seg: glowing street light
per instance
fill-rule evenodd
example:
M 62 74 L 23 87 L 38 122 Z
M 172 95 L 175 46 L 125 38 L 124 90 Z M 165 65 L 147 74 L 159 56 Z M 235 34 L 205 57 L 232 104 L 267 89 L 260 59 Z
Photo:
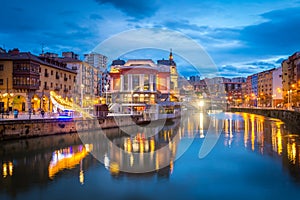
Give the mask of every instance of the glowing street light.
M 202 100 L 200 100 L 198 104 L 200 108 L 200 111 L 203 111 L 204 101 Z
M 107 84 L 105 85 L 106 97 L 106 105 L 108 105 L 108 98 L 107 94 L 109 85 Z
M 274 99 L 276 96 L 276 94 L 272 95 L 272 103 L 271 101 L 272 105 L 272 108 L 274 108 Z
M 289 90 L 288 93 L 288 110 L 290 110 L 291 106 L 290 108 L 291 100 L 292 96 L 290 96 L 292 92 L 292 90 Z
M 83 94 L 84 86 L 85 85 L 81 84 L 81 109 L 83 106 Z

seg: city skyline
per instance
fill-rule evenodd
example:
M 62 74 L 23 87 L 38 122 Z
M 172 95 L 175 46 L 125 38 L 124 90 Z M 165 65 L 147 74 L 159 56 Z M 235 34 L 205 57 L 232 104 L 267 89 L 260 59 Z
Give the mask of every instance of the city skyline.
M 29 51 L 35 54 L 43 52 L 41 51 L 59 53 L 65 51 L 72 51 L 81 55 L 90 52 L 101 42 L 121 32 L 137 28 L 151 28 L 175 30 L 191 38 L 204 48 L 218 67 L 221 76 L 229 77 L 246 76 L 276 67 L 280 67 L 281 61 L 298 50 L 299 38 L 299 30 L 295 29 L 299 20 L 299 1 L 245 1 L 241 2 L 235 1 L 216 1 L 212 3 L 207 1 L 175 1 L 154 2 L 142 1 L 122 1 L 90 0 L 88 1 L 66 1 L 62 2 L 56 1 L 48 3 L 37 1 L 25 4 L 8 1 L 3 2 L 3 14 L 7 20 L 1 20 L 0 24 L 3 30 L 0 36 L 1 46 L 7 49 L 18 48 L 22 51 Z M 133 52 L 120 58 L 147 58 L 157 60 L 168 56 L 167 52 L 149 50 Z M 185 76 L 195 75 L 193 70 L 186 70 L 188 63 L 181 59 L 174 48 L 174 58 L 178 64 L 178 71 Z M 125 42 L 119 45 L 129 45 Z M 117 58 L 109 58 L 112 60 Z

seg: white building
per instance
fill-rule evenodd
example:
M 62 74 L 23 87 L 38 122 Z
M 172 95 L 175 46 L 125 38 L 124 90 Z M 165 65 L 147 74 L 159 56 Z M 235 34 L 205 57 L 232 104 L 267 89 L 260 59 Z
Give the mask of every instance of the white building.
M 105 87 L 108 83 L 110 81 L 108 81 L 107 62 L 107 56 L 97 53 L 93 52 L 92 53 L 86 54 L 84 54 L 84 61 L 90 65 L 94 67 L 98 70 L 98 75 L 97 73 L 98 79 L 98 91 L 99 91 L 98 95 L 102 96 L 104 95 Z
M 96 67 L 97 68 L 101 71 L 104 72 L 107 68 L 107 56 L 101 54 L 95 53 L 91 53 L 89 54 L 84 54 L 84 61 L 91 65 L 92 66 Z

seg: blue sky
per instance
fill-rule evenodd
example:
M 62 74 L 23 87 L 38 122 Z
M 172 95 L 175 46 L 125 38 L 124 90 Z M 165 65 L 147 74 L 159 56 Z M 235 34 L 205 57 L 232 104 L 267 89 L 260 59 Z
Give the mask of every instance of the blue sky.
M 10 49 L 17 47 L 22 51 L 30 51 L 35 54 L 41 53 L 43 43 L 45 51 L 54 52 L 59 54 L 63 51 L 73 51 L 81 55 L 90 52 L 99 44 L 115 35 L 129 30 L 143 28 L 167 29 L 180 32 L 201 45 L 218 67 L 220 75 L 229 77 L 240 76 L 246 76 L 267 69 L 280 66 L 281 61 L 300 49 L 300 1 L 266 0 L 241 1 L 235 0 L 175 0 L 153 1 L 145 0 L 84 0 L 66 1 L 54 0 L 50 1 L 36 0 L 25 1 L 13 0 L 1 0 L 2 19 L 0 21 L 0 46 Z M 150 58 L 154 60 L 168 57 L 168 53 L 159 51 L 148 51 L 137 51 L 119 57 L 124 58 Z M 196 73 L 189 64 L 176 53 L 176 48 L 169 46 L 173 49 L 180 73 L 184 75 L 192 75 Z M 119 45 L 127 45 L 125 41 Z M 173 42 L 180 43 L 180 39 Z

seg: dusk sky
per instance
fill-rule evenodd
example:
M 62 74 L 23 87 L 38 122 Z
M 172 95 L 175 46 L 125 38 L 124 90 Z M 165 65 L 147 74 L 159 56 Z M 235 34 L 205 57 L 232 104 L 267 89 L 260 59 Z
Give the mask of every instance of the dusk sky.
M 279 67 L 282 60 L 300 49 L 300 1 L 268 0 L 241 1 L 235 0 L 200 0 L 166 0 L 162 1 L 152 0 L 84 0 L 67 1 L 54 0 L 50 1 L 36 0 L 25 1 L 9 0 L 2 0 L 1 4 L 0 37 L 0 46 L 8 50 L 16 47 L 23 51 L 29 51 L 35 54 L 41 54 L 43 44 L 45 52 L 53 52 L 61 55 L 61 51 L 73 51 L 83 57 L 83 54 L 92 51 L 97 45 L 115 35 L 129 30 L 143 28 L 154 28 L 158 30 L 166 29 L 180 32 L 198 43 L 207 52 L 218 68 L 221 75 L 229 77 L 245 76 L 275 67 Z M 144 52 L 140 51 L 120 58 L 147 58 L 155 60 L 168 57 L 168 52 L 157 52 L 148 50 Z M 172 48 L 175 54 L 174 58 L 181 74 L 186 76 L 193 75 L 193 70 L 189 70 L 190 66 L 177 56 L 178 60 L 176 60 L 176 45 L 165 48 Z M 119 45 L 127 45 L 125 41 Z

